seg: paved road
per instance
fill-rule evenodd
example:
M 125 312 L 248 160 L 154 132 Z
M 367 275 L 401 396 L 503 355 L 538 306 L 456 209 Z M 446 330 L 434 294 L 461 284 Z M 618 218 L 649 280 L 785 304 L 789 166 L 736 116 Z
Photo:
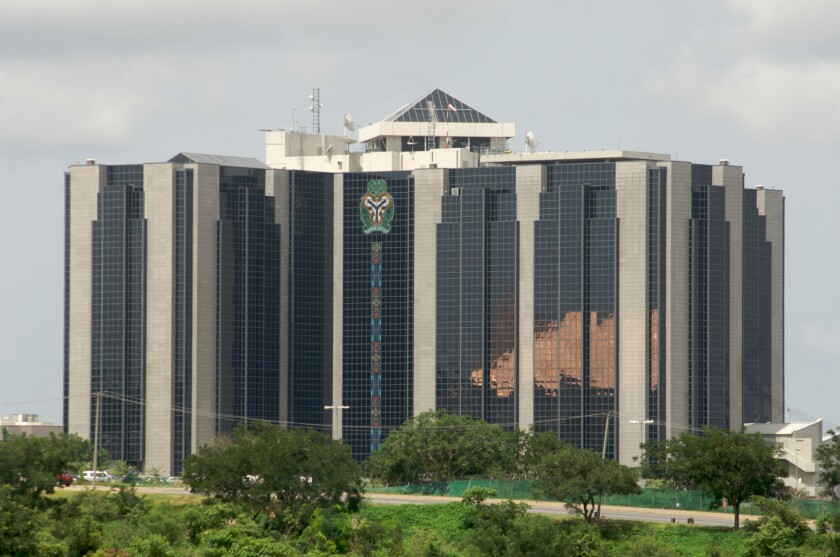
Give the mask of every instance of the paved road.
M 602 506 L 602 514 L 605 518 L 626 520 L 668 523 L 674 521 L 685 524 L 688 518 L 693 518 L 696 525 L 732 527 L 734 523 L 734 516 L 725 514 L 708 512 L 609 506 Z M 459 501 L 460 498 L 450 497 L 368 493 L 366 497 L 376 504 L 438 504 L 453 501 Z M 530 512 L 539 514 L 569 516 L 569 512 L 561 502 L 523 501 L 530 506 Z M 758 518 L 742 514 L 741 520 L 750 519 Z
M 730 514 L 708 512 L 611 506 L 605 506 L 601 507 L 603 517 L 610 519 L 668 523 L 673 522 L 685 524 L 689 518 L 693 518 L 696 525 L 733 527 L 734 517 Z M 460 501 L 460 497 L 429 496 L 421 495 L 367 493 L 366 497 L 373 503 L 398 505 L 403 504 L 440 504 L 452 501 Z M 550 515 L 570 516 L 563 503 L 536 501 L 520 501 L 528 504 L 532 513 Z M 173 486 L 158 486 L 154 487 L 137 487 L 139 493 L 150 493 L 180 495 L 189 494 L 189 490 L 183 487 Z M 759 518 L 754 516 L 741 515 L 742 525 L 745 520 Z M 66 489 L 73 490 L 83 490 L 87 487 L 74 485 Z M 98 489 L 107 490 L 111 486 L 98 486 Z

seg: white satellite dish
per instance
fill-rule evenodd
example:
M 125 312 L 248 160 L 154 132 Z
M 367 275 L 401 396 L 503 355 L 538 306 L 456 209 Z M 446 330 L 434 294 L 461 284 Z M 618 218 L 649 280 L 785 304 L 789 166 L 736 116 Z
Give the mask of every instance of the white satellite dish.
M 525 135 L 525 143 L 527 147 L 529 152 L 534 153 L 537 143 L 534 133 L 530 130 L 528 130 Z
M 344 126 L 347 131 L 353 131 L 355 128 L 355 122 L 351 114 L 345 112 L 343 120 Z

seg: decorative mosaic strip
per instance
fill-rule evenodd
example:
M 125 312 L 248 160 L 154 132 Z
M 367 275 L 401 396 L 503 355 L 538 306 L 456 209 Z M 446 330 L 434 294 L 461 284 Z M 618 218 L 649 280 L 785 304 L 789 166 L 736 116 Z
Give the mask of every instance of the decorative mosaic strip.
M 382 325 L 381 314 L 381 299 L 382 283 L 381 242 L 372 242 L 371 247 L 371 368 L 371 452 L 380 449 L 381 443 L 380 403 L 381 397 L 381 329 Z

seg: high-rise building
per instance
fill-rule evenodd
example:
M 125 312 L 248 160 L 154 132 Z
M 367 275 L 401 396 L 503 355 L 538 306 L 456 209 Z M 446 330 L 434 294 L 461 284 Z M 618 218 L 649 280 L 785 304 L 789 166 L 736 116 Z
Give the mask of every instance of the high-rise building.
M 623 151 L 512 153 L 507 148 L 516 126 L 496 121 L 437 89 L 358 133 L 365 150 L 352 149 L 353 138 L 280 130 L 266 132 L 266 165 L 256 160 L 181 153 L 166 163 L 124 166 L 78 165 L 67 173 L 65 424 L 70 431 L 93 437 L 98 420 L 101 441 L 113 458 L 179 473 L 182 458 L 236 423 L 258 418 L 329 431 L 348 442 L 359 460 L 377 448 L 391 429 L 424 410 L 442 408 L 513 428 L 554 431 L 562 439 L 631 464 L 641 440 L 664 438 L 705 425 L 738 429 L 743 423 L 783 420 L 783 319 L 784 198 L 780 190 L 745 188 L 742 169 L 723 160 L 713 166 L 676 161 L 663 154 Z

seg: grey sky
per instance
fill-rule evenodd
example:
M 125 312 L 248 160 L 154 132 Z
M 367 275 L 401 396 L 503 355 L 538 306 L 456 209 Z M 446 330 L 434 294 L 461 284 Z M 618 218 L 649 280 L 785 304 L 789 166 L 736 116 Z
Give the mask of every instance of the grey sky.
M 336 1 L 210 0 L 3 0 L 0 4 L 0 366 L 0 412 L 35 412 L 46 420 L 61 422 L 63 281 L 63 173 L 67 165 L 92 157 L 105 164 L 162 161 L 181 151 L 264 157 L 262 127 L 289 127 L 293 107 L 301 125 L 311 126 L 307 95 L 319 86 L 323 105 L 321 131 L 340 134 L 342 115 L 349 111 L 361 125 L 378 120 L 437 86 L 499 121 L 515 121 L 520 135 L 510 145 L 522 151 L 524 131 L 533 129 L 542 150 L 634 149 L 668 153 L 679 159 L 711 164 L 723 157 L 745 168 L 747 185 L 783 188 L 787 199 L 786 322 L 786 400 L 795 421 L 822 417 L 830 425 L 840 424 L 840 294 L 834 284 L 840 272 L 839 176 L 835 163 L 840 147 L 840 41 L 836 31 L 840 5 L 834 0 L 621 1 L 450 2 Z

